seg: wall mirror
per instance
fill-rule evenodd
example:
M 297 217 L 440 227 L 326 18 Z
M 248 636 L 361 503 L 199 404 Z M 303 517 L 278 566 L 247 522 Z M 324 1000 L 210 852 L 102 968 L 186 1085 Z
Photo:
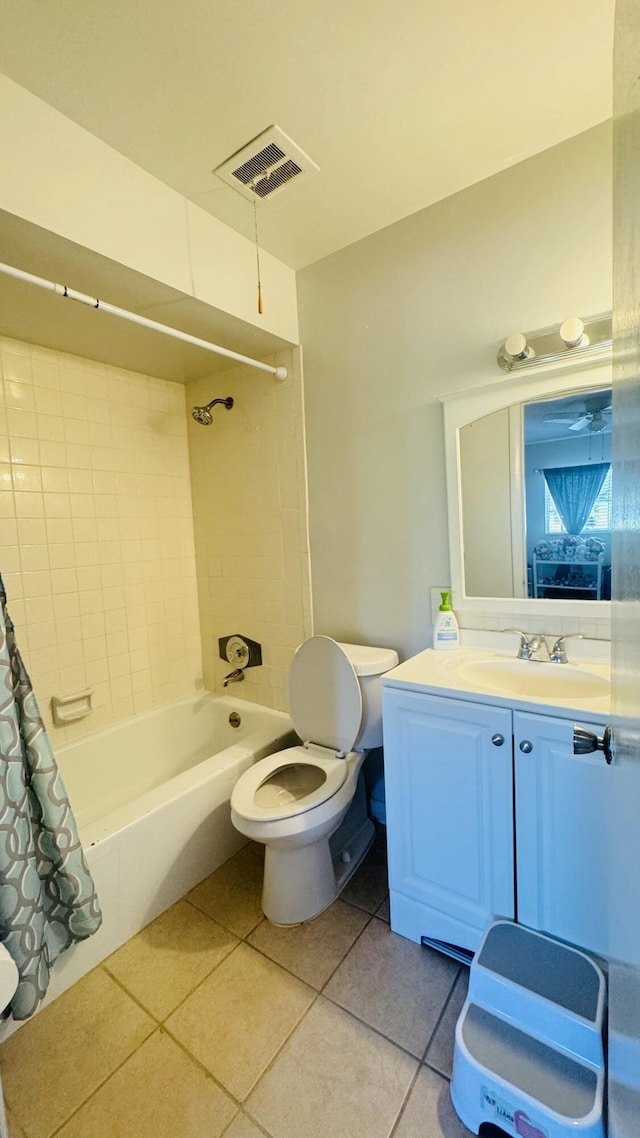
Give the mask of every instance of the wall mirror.
M 451 574 L 455 603 L 469 609 L 490 609 L 498 597 L 501 611 L 521 612 L 527 609 L 594 617 L 608 614 L 611 574 L 611 450 L 612 413 L 611 356 L 593 361 L 541 368 L 471 392 L 444 397 Z

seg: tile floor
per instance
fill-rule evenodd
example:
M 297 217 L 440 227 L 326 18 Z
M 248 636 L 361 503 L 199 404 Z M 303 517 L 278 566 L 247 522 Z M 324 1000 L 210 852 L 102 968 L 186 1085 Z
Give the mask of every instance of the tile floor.
M 261 849 L 248 846 L 14 1035 L 0 1049 L 0 1063 L 12 1138 L 292 1138 L 461 1138 L 469 1134 L 456 1117 L 448 1098 L 455 1022 L 466 991 L 466 969 L 447 958 L 400 938 L 389 929 L 386 867 L 383 844 L 377 843 L 339 899 L 314 922 L 286 931 L 264 921 L 259 904 L 262 870 Z

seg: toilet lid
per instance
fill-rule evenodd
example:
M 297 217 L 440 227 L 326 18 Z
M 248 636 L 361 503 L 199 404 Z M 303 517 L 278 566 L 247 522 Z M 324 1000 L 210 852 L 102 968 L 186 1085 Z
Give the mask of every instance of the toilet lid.
M 247 820 L 270 821 L 293 817 L 312 809 L 332 797 L 343 784 L 347 775 L 347 765 L 343 759 L 331 759 L 315 754 L 311 756 L 304 747 L 298 746 L 284 750 L 260 760 L 245 772 L 234 786 L 231 796 L 231 809 Z M 304 786 L 298 798 L 296 782 L 309 784 L 309 792 Z M 295 777 L 297 770 L 302 774 L 302 778 Z
M 363 711 L 361 687 L 354 668 L 345 651 L 336 641 L 326 636 L 314 636 L 303 643 L 297 650 L 290 669 L 288 690 L 290 714 L 297 734 L 305 742 L 312 742 L 344 755 L 351 751 L 360 731 Z

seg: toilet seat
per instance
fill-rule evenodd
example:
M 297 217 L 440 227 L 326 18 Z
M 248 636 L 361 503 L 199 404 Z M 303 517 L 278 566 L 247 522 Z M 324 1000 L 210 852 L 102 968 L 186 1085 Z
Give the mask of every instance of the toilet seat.
M 350 753 L 356 744 L 363 718 L 363 703 L 361 686 L 355 670 L 344 648 L 330 637 L 318 635 L 308 639 L 298 648 L 290 668 L 288 686 L 290 716 L 297 734 L 305 742 L 311 742 L 342 755 Z
M 297 746 L 281 751 L 262 759 L 243 774 L 234 787 L 231 797 L 231 809 L 247 820 L 264 822 L 294 817 L 310 810 L 331 798 L 345 782 L 347 775 L 347 765 L 344 759 L 326 757 L 303 746 Z M 256 800 L 257 792 L 279 772 L 289 771 L 292 767 L 309 768 L 308 774 L 324 775 L 322 783 L 298 798 L 287 797 L 286 786 L 281 803 L 270 801 L 261 806 Z M 274 788 L 274 796 L 277 796 L 277 784 Z

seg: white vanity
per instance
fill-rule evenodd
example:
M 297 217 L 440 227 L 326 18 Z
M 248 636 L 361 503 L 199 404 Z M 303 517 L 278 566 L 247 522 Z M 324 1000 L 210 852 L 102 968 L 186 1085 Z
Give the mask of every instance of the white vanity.
M 427 650 L 395 668 L 382 679 L 387 829 L 392 930 L 412 940 L 474 952 L 491 918 L 505 916 L 599 954 L 608 955 L 606 868 L 604 853 L 607 809 L 612 770 L 601 751 L 574 755 L 574 724 L 601 734 L 609 718 L 609 666 L 605 659 L 588 659 L 589 646 L 583 642 L 571 664 L 516 660 L 516 637 L 494 638 L 492 647 L 481 647 L 483 633 L 467 634 L 460 650 L 449 654 Z

